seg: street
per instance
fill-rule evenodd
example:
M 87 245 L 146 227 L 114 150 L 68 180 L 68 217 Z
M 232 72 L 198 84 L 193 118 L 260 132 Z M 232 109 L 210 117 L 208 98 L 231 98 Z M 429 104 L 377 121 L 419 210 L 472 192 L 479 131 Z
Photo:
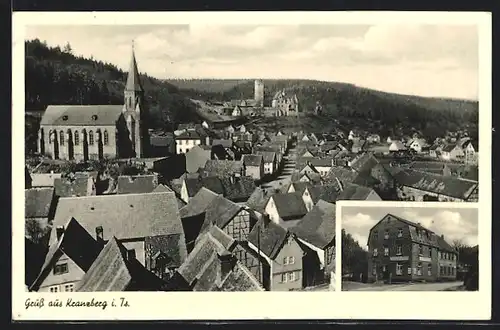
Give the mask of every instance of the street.
M 292 146 L 283 156 L 283 162 L 284 164 L 280 174 L 277 179 L 264 183 L 261 187 L 267 190 L 281 189 L 281 188 L 286 186 L 287 184 L 291 182 L 291 177 L 293 172 L 295 168 L 296 160 L 296 149 Z
M 428 283 L 410 283 L 398 284 L 374 285 L 366 284 L 362 286 L 354 288 L 352 287 L 347 289 L 346 291 L 442 291 L 451 288 L 459 286 L 464 283 L 460 281 L 450 282 Z M 343 287 L 344 289 L 344 282 Z

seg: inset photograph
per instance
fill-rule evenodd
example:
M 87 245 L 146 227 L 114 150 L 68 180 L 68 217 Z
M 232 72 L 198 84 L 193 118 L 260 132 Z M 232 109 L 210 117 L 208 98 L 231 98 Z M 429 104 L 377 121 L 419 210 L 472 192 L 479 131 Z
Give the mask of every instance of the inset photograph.
M 340 219 L 342 228 L 341 245 L 342 278 L 341 291 L 477 291 L 479 286 L 478 273 L 478 209 L 474 207 L 438 207 L 432 203 L 424 203 L 417 206 L 411 203 L 402 203 L 397 206 L 393 203 L 381 203 L 380 206 L 351 206 L 343 205 L 340 210 Z

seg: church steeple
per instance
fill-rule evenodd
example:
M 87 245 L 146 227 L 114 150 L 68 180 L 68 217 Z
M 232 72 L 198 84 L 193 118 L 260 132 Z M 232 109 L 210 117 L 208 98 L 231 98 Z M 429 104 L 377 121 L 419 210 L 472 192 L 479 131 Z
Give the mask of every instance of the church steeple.
M 135 59 L 134 45 L 132 41 L 132 53 L 129 70 L 127 81 L 125 89 L 126 91 L 130 91 L 143 92 L 143 89 L 140 81 L 139 72 L 137 66 L 136 57 Z

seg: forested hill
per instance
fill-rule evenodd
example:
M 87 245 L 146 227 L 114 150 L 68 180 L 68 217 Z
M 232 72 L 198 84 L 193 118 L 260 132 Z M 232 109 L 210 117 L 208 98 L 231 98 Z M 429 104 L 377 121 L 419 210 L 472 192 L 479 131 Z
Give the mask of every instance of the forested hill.
M 367 119 L 371 122 L 378 122 L 383 126 L 390 128 L 402 125 L 423 132 L 428 136 L 438 136 L 447 130 L 452 131 L 466 128 L 472 136 L 477 136 L 478 112 L 478 101 L 437 98 L 431 98 L 408 95 L 393 94 L 360 87 L 351 84 L 308 80 L 264 80 L 265 104 L 269 105 L 274 94 L 278 91 L 284 89 L 298 96 L 301 109 L 305 112 L 312 111 L 318 100 L 323 106 L 323 117 L 328 120 L 335 118 L 352 118 L 363 126 L 362 120 Z M 169 82 L 181 88 L 183 92 L 194 97 L 202 97 L 207 100 L 225 100 L 245 98 L 253 98 L 254 88 L 254 80 L 224 80 L 193 79 L 189 80 L 169 80 Z
M 71 48 L 69 44 L 62 49 L 58 47 L 49 47 L 39 40 L 25 41 L 26 51 L 26 68 L 25 72 L 26 90 L 26 111 L 42 111 L 50 104 L 123 104 L 123 92 L 127 74 L 112 64 L 73 55 Z M 196 116 L 194 104 L 180 92 L 178 88 L 168 83 L 142 74 L 141 78 L 151 115 L 151 127 L 162 127 L 171 122 L 187 122 L 195 120 Z M 138 64 L 140 70 L 140 60 Z

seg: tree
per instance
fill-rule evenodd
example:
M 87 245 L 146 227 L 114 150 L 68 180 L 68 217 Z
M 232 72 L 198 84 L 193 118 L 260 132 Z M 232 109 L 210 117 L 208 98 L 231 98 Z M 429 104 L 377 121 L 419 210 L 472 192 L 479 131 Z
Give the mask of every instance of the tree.
M 27 219 L 25 225 L 25 230 L 26 234 L 31 240 L 32 241 L 37 244 L 41 242 L 43 238 L 47 235 L 50 229 L 49 227 L 42 227 L 38 221 L 34 219 Z
M 73 50 L 69 42 L 67 42 L 63 49 L 63 52 L 69 54 L 73 55 L 71 54 L 73 54 Z

